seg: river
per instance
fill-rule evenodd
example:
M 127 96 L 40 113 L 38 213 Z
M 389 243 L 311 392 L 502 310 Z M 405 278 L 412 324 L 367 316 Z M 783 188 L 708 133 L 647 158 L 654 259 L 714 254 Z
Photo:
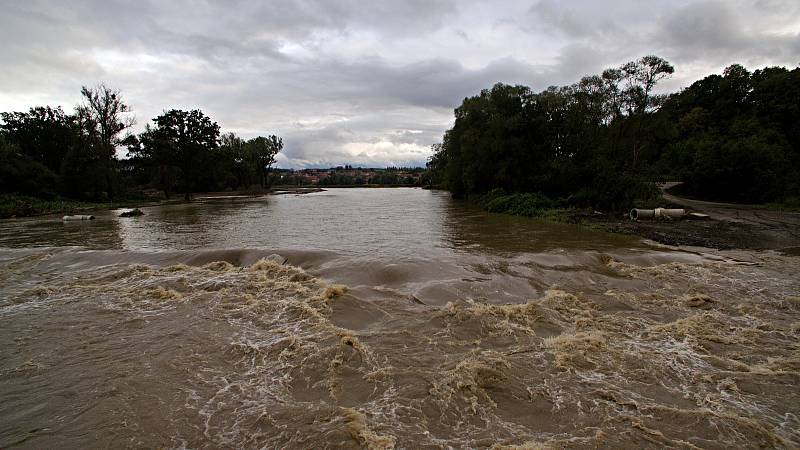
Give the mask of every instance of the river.
M 119 218 L 119 211 L 99 211 L 95 221 L 63 222 L 56 217 L 0 220 L 0 448 L 598 448 L 743 448 L 800 446 L 800 279 L 796 257 L 776 253 L 669 248 L 580 226 L 486 213 L 439 192 L 414 189 L 332 189 L 319 193 L 246 199 L 220 199 L 144 208 L 143 217 Z

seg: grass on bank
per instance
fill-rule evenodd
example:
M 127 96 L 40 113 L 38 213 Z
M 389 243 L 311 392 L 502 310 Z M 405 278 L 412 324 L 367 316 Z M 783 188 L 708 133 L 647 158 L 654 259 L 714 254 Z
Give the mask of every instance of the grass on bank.
M 539 193 L 507 193 L 500 189 L 496 189 L 485 194 L 470 197 L 469 201 L 489 212 L 536 218 L 559 222 L 568 222 L 615 233 L 629 233 L 630 231 L 610 225 L 609 219 L 616 218 L 625 221 L 627 217 L 627 211 L 608 211 L 602 214 L 590 208 L 579 208 L 572 204 L 566 199 L 552 199 Z M 789 197 L 780 202 L 749 206 L 770 210 L 796 213 L 800 213 L 800 197 Z M 661 196 L 657 195 L 633 200 L 631 206 L 637 208 L 652 209 L 660 207 L 681 207 L 665 201 Z M 595 223 L 598 219 L 604 224 Z
M 788 197 L 781 202 L 768 203 L 763 206 L 769 210 L 788 212 L 800 213 L 800 197 Z
M 487 193 L 469 199 L 486 211 L 490 212 L 537 218 L 561 222 L 580 223 L 586 223 L 585 217 L 596 213 L 594 209 L 585 207 L 581 208 L 570 202 L 570 199 L 553 199 L 538 193 L 507 193 L 500 189 L 496 189 Z M 643 208 L 671 207 L 661 196 L 650 195 L 632 201 L 632 207 Z M 608 211 L 604 214 L 620 215 L 620 217 L 627 217 L 627 209 L 623 210 Z
M 4 218 L 21 217 L 51 214 L 71 213 L 95 209 L 106 209 L 141 205 L 148 202 L 152 202 L 154 199 L 146 198 L 132 198 L 121 201 L 113 202 L 92 202 L 61 198 L 45 199 L 30 196 L 14 194 L 0 194 L 0 219 Z
M 576 208 L 568 206 L 565 201 L 551 199 L 543 195 L 535 193 L 506 193 L 501 190 L 494 190 L 486 194 L 471 199 L 483 209 L 489 212 L 540 218 L 558 221 L 564 221 L 569 217 L 577 212 Z

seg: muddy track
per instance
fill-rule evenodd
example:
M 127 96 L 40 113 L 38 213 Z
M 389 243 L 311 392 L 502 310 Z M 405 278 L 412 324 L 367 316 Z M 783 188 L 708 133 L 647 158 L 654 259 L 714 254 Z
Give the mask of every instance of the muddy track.
M 704 201 L 684 198 L 668 193 L 669 189 L 680 184 L 672 182 L 660 185 L 665 203 L 709 215 L 709 220 L 664 222 L 652 221 L 631 221 L 624 217 L 593 216 L 579 218 L 609 231 L 635 234 L 668 245 L 683 245 L 727 249 L 735 248 L 765 250 L 788 250 L 794 253 L 800 245 L 800 213 L 767 210 L 759 206 Z

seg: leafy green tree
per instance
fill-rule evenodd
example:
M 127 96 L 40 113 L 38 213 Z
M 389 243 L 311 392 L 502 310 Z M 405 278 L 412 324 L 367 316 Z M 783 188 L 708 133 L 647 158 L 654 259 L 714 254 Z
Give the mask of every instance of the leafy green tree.
M 9 167 L 15 167 L 25 173 L 29 173 L 33 167 L 42 172 L 41 176 L 30 176 L 25 180 L 21 181 L 18 188 L 9 187 L 10 192 L 27 192 L 37 196 L 49 197 L 58 192 L 69 197 L 103 199 L 106 191 L 103 168 L 98 163 L 98 139 L 93 118 L 80 109 L 73 115 L 67 115 L 62 109 L 46 106 L 33 108 L 26 112 L 2 113 L 3 123 L 0 129 L 9 143 L 14 145 L 17 151 L 7 155 Z
M 88 116 L 94 124 L 99 143 L 100 159 L 104 167 L 108 194 L 109 198 L 114 199 L 114 177 L 116 166 L 116 147 L 120 142 L 120 133 L 133 125 L 134 121 L 132 117 L 128 115 L 131 111 L 130 107 L 124 102 L 119 90 L 110 88 L 102 83 L 94 87 L 82 86 L 81 93 L 85 102 L 77 107 L 78 114 Z
M 675 139 L 664 144 L 659 166 L 669 168 L 687 183 L 682 188 L 690 194 L 705 198 L 730 201 L 753 202 L 779 201 L 800 193 L 798 182 L 800 163 L 797 129 L 800 118 L 800 69 L 768 68 L 751 73 L 743 67 L 735 64 L 725 69 L 722 75 L 711 75 L 694 83 L 683 91 L 670 97 L 658 115 L 675 124 Z
M 85 109 L 77 108 L 73 123 L 74 143 L 62 161 L 61 172 L 61 178 L 62 192 L 68 197 L 107 201 L 111 198 L 108 195 L 108 185 L 111 181 L 108 172 L 109 168 L 105 152 L 100 142 L 94 117 Z
M 645 132 L 662 124 L 651 120 L 663 103 L 663 98 L 652 94 L 657 82 L 673 72 L 672 66 L 660 57 L 648 56 L 614 69 L 605 70 L 602 75 L 585 77 L 572 86 L 552 87 L 535 94 L 524 86 L 497 85 L 465 100 L 455 111 L 455 125 L 444 134 L 443 143 L 434 148 L 434 154 L 428 162 L 431 177 L 441 181 L 456 196 L 481 195 L 496 189 L 508 192 L 534 192 L 556 197 L 568 198 L 571 203 L 610 208 L 624 208 L 630 205 L 637 195 L 651 195 L 653 186 L 634 170 L 642 152 L 653 139 L 645 136 Z M 633 159 L 625 155 L 629 148 L 633 148 Z
M 226 175 L 230 178 L 226 181 L 226 185 L 232 188 L 243 187 L 247 187 L 253 184 L 254 174 L 254 164 L 251 156 L 248 152 L 248 147 L 245 140 L 237 136 L 233 132 L 222 134 L 220 141 L 219 153 L 221 157 L 219 162 L 223 165 L 226 170 Z
M 201 180 L 208 178 L 208 172 L 213 166 L 213 153 L 218 149 L 219 126 L 199 110 L 188 111 L 172 109 L 153 119 L 155 126 L 147 128 L 140 138 L 142 145 L 139 156 L 148 161 L 158 170 L 159 183 L 167 196 L 175 186 L 182 190 L 186 199 L 190 199 L 193 191 L 202 185 Z
M 70 149 L 75 143 L 75 136 L 73 126 L 74 118 L 66 114 L 60 107 L 56 108 L 47 106 L 31 108 L 28 112 L 8 112 L 0 113 L 3 123 L 0 127 L 3 131 L 7 141 L 14 144 L 22 154 L 43 165 L 55 175 L 60 171 L 62 161 Z
M 634 119 L 634 125 L 632 151 L 632 166 L 636 170 L 641 150 L 641 134 L 646 114 L 654 111 L 662 102 L 660 98 L 653 96 L 653 90 L 659 81 L 674 73 L 674 67 L 665 60 L 657 56 L 651 55 L 640 58 L 638 61 L 629 62 L 619 67 L 626 84 L 624 96 L 628 111 L 628 115 Z
M 269 187 L 269 174 L 272 167 L 275 162 L 277 154 L 283 149 L 283 139 L 273 135 L 265 137 L 260 136 L 249 140 L 245 143 L 246 150 L 250 156 L 259 179 L 260 186 L 263 188 Z
M 46 198 L 54 197 L 57 183 L 55 174 L 48 168 L 28 155 L 21 152 L 18 146 L 9 143 L 4 135 L 0 132 L 0 193 L 13 193 L 29 195 Z

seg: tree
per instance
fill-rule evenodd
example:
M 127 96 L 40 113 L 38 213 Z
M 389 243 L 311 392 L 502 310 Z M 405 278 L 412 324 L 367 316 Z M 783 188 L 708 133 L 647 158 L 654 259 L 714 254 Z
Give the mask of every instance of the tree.
M 31 177 L 19 186 L 29 186 L 14 190 L 32 192 L 31 186 L 36 183 L 38 195 L 48 197 L 57 192 L 72 197 L 101 199 L 105 190 L 100 181 L 105 179 L 102 165 L 98 165 L 98 144 L 95 121 L 82 109 L 71 115 L 66 114 L 60 107 L 56 108 L 45 106 L 32 108 L 27 112 L 1 113 L 4 123 L 0 128 L 8 141 L 13 144 L 18 150 L 9 163 L 19 168 L 32 167 L 31 162 L 36 162 L 39 171 L 46 171 L 40 176 Z M 50 184 L 45 186 L 31 180 L 49 180 Z
M 77 108 L 73 121 L 74 144 L 64 158 L 61 165 L 61 176 L 62 192 L 71 197 L 90 197 L 95 200 L 107 200 L 109 192 L 111 180 L 107 155 L 99 139 L 97 123 L 91 112 L 83 108 Z
M 218 140 L 220 132 L 219 125 L 206 116 L 199 110 L 188 111 L 172 109 L 153 119 L 155 126 L 146 130 L 140 138 L 142 142 L 141 156 L 159 169 L 162 188 L 168 197 L 175 178 L 179 178 L 178 186 L 184 191 L 186 201 L 191 198 L 191 192 L 201 185 L 199 181 L 205 177 L 209 171 L 214 169 L 213 153 L 218 147 Z M 173 177 L 176 168 L 179 177 Z
M 131 111 L 130 107 L 124 102 L 118 89 L 112 89 L 101 83 L 92 88 L 83 85 L 81 93 L 85 102 L 77 108 L 79 114 L 84 114 L 94 120 L 102 154 L 102 160 L 105 165 L 106 180 L 109 198 L 113 199 L 113 183 L 112 176 L 115 168 L 114 163 L 116 159 L 116 146 L 119 142 L 120 133 L 133 125 L 134 119 L 128 115 Z
M 627 85 L 626 93 L 627 100 L 631 114 L 640 114 L 646 112 L 652 105 L 652 92 L 658 82 L 674 73 L 674 67 L 667 61 L 657 56 L 651 55 L 640 58 L 639 60 L 626 63 L 619 68 Z
M 672 171 L 685 181 L 681 189 L 698 197 L 724 201 L 757 202 L 781 201 L 800 194 L 800 143 L 797 132 L 800 119 L 800 67 L 790 71 L 784 68 L 767 68 L 751 73 L 742 66 L 735 64 L 726 68 L 722 75 L 711 75 L 697 81 L 681 92 L 671 95 L 658 114 L 664 121 L 674 124 L 676 135 L 663 146 L 659 166 Z
M 643 183 L 644 176 L 633 170 L 644 144 L 655 141 L 649 136 L 642 137 L 645 124 L 658 123 L 651 119 L 664 100 L 653 92 L 658 81 L 675 71 L 664 59 L 648 56 L 614 69 L 608 69 L 598 76 L 587 76 L 571 86 L 551 87 L 536 94 L 524 86 L 497 85 L 463 101 L 455 111 L 455 124 L 445 134 L 442 143 L 434 147 L 434 153 L 428 164 L 430 177 L 441 181 L 456 196 L 484 195 L 496 189 L 512 192 L 527 192 L 562 198 L 572 204 L 612 208 L 625 208 L 640 194 L 650 195 L 652 183 Z M 618 149 L 634 148 L 633 162 Z
M 37 162 L 42 164 L 55 174 L 59 172 L 62 160 L 74 143 L 74 137 L 73 128 L 74 118 L 66 114 L 60 107 L 54 108 L 45 106 L 41 107 L 30 108 L 29 112 L 8 112 L 0 113 L 4 123 L 0 127 L 6 135 L 7 140 L 17 146 L 21 152 Z
M 250 160 L 247 150 L 246 142 L 241 138 L 231 132 L 223 134 L 220 139 L 220 145 L 219 150 L 223 165 L 227 173 L 226 175 L 233 178 L 232 180 L 227 180 L 226 184 L 230 187 L 250 186 L 253 176 L 253 165 Z
M 4 135 L 0 132 L 0 193 L 14 193 L 31 195 L 39 197 L 49 198 L 53 196 L 57 184 L 55 174 L 45 166 L 27 155 L 22 153 L 16 145 L 7 142 Z
M 620 70 L 627 84 L 625 95 L 628 106 L 629 115 L 634 117 L 636 122 L 633 139 L 632 154 L 632 165 L 635 170 L 641 149 L 640 136 L 645 114 L 654 110 L 660 103 L 657 98 L 653 96 L 653 90 L 658 82 L 674 73 L 674 67 L 665 60 L 657 56 L 649 55 L 634 61 L 621 65 Z
M 261 136 L 248 140 L 246 144 L 247 151 L 251 157 L 262 188 L 269 187 L 269 174 L 272 166 L 275 162 L 276 155 L 282 150 L 283 146 L 282 138 L 270 134 L 267 138 Z

